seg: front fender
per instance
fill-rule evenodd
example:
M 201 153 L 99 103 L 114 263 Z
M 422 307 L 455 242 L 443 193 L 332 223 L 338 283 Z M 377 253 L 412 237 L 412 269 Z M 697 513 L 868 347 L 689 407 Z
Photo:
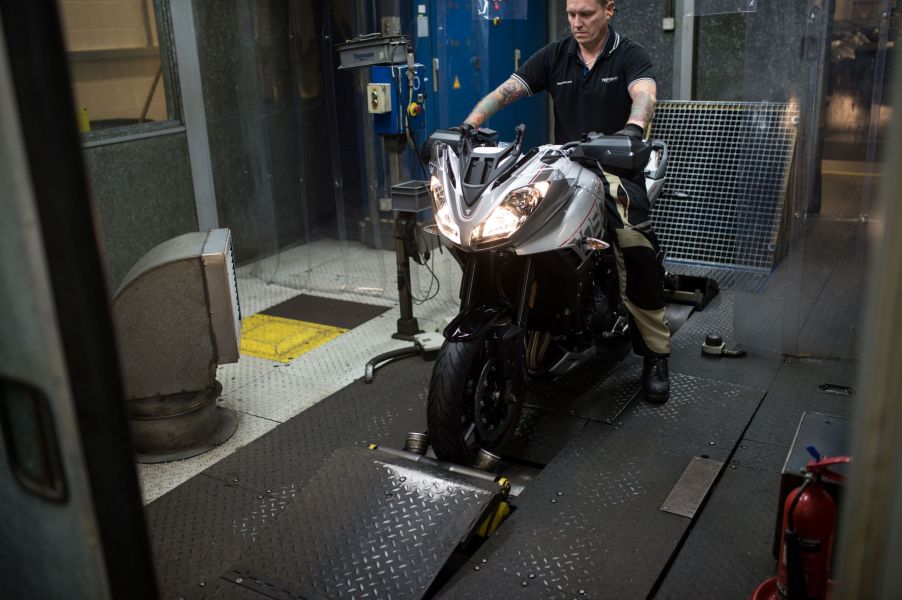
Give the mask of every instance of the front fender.
M 444 329 L 443 334 L 447 340 L 461 342 L 483 338 L 492 327 L 506 325 L 512 322 L 512 307 L 502 303 L 475 303 L 464 308 Z

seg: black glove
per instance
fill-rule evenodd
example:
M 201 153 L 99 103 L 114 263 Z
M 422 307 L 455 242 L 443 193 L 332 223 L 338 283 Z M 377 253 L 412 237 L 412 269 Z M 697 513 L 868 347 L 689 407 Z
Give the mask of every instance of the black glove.
M 631 123 L 627 123 L 623 129 L 615 133 L 614 135 L 619 135 L 633 137 L 637 138 L 638 140 L 642 140 L 644 137 L 644 130 L 636 124 Z
M 463 136 L 470 136 L 478 129 L 469 123 L 465 122 L 460 125 L 455 127 L 451 127 L 449 130 L 459 132 Z

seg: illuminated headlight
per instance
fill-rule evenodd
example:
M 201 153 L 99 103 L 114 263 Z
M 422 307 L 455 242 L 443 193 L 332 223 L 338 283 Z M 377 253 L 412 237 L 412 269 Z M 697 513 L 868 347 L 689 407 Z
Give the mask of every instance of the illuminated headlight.
M 435 176 L 432 176 L 430 183 L 430 190 L 433 202 L 436 223 L 441 233 L 455 243 L 461 243 L 459 227 L 455 221 L 451 212 L 450 206 L 446 200 L 445 193 L 445 188 L 441 181 Z
M 474 231 L 471 242 L 484 243 L 508 238 L 522 225 L 535 210 L 547 192 L 550 185 L 546 182 L 541 182 L 513 190 L 505 198 Z
M 441 209 L 445 202 L 445 193 L 444 186 L 439 179 L 439 178 L 433 175 L 430 182 L 430 189 L 433 200 L 434 207 L 436 212 Z

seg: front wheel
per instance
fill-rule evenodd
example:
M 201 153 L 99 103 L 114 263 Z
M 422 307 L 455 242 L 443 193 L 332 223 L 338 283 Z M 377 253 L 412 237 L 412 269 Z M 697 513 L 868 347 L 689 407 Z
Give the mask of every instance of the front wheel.
M 514 382 L 502 379 L 490 341 L 472 340 L 468 341 L 448 341 L 441 350 L 435 362 L 429 388 L 427 407 L 427 424 L 434 452 L 439 459 L 466 465 L 473 464 L 480 447 L 497 454 L 517 426 L 520 414 L 520 405 L 514 393 Z

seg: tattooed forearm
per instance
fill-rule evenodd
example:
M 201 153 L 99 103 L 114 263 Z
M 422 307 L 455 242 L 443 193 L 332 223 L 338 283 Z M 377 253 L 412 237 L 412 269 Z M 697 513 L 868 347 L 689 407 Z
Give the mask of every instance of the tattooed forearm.
M 630 87 L 629 92 L 633 102 L 631 112 L 627 123 L 634 123 L 645 130 L 653 116 L 656 103 L 656 86 L 654 82 L 649 80 L 642 80 L 635 83 Z
M 527 94 L 527 91 L 523 83 L 512 77 L 480 101 L 465 120 L 465 122 L 475 127 L 479 127 L 487 120 L 501 109 Z

